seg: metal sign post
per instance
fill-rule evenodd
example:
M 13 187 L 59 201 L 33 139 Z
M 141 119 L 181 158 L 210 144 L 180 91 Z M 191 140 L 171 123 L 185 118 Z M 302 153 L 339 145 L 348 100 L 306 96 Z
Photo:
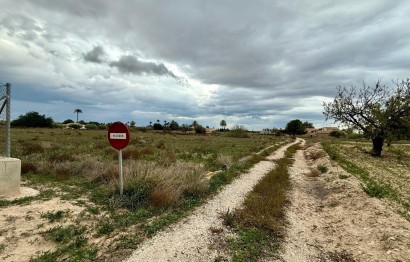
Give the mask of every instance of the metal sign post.
M 123 149 L 128 145 L 130 138 L 129 132 L 127 126 L 120 122 L 114 122 L 110 127 L 108 131 L 108 140 L 112 147 L 118 150 L 119 169 L 119 177 L 120 195 L 122 198 L 123 192 L 123 179 L 122 158 L 122 149 Z
M 120 150 L 122 149 L 118 150 L 119 168 L 119 176 L 120 182 L 119 180 L 120 186 L 120 196 L 123 196 L 123 178 L 122 161 L 122 150 Z
M 10 124 L 11 120 L 10 107 L 11 93 L 10 91 L 11 87 L 10 83 L 6 83 L 6 101 L 7 99 L 6 108 L 6 157 L 10 157 L 10 147 L 11 149 L 10 140 Z

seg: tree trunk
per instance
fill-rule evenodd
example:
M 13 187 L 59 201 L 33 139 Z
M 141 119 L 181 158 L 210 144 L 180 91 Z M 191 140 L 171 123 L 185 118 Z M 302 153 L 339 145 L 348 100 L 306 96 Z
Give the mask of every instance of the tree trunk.
M 372 155 L 375 156 L 380 157 L 381 155 L 382 149 L 384 142 L 384 138 L 380 137 L 376 137 L 372 139 L 373 144 Z

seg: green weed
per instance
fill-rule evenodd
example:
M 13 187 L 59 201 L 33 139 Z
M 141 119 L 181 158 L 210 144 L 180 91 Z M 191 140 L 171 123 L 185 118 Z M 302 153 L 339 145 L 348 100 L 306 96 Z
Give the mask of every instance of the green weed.
M 242 262 L 254 261 L 258 261 L 262 254 L 271 254 L 278 249 L 278 245 L 275 238 L 267 233 L 266 231 L 256 228 L 248 228 L 244 230 L 239 230 L 236 237 L 228 239 L 228 245 L 231 250 L 235 250 L 235 253 L 233 257 L 233 261 Z
M 115 228 L 113 224 L 109 222 L 105 222 L 101 224 L 100 225 L 97 229 L 97 234 L 100 235 L 108 235 L 114 232 Z
M 326 173 L 328 171 L 328 167 L 323 165 L 318 165 L 317 168 L 322 174 Z
M 50 211 L 44 214 L 41 214 L 41 217 L 47 219 L 52 223 L 53 222 L 58 221 L 62 219 L 65 213 L 66 212 L 59 210 L 61 211 L 52 212 Z

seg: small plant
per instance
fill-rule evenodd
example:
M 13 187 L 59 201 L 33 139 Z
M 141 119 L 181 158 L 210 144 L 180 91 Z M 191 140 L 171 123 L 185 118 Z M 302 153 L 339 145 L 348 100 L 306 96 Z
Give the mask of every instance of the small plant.
M 60 226 L 53 228 L 48 231 L 50 237 L 55 243 L 59 243 L 61 244 L 70 242 L 75 237 L 79 236 L 85 231 L 85 227 L 79 227 L 74 225 L 70 225 L 65 227 Z
M 339 179 L 346 179 L 350 177 L 348 175 L 340 174 L 339 177 Z
M 231 249 L 235 251 L 233 261 L 243 262 L 254 261 L 258 261 L 261 255 L 265 253 L 271 253 L 278 248 L 278 245 L 273 242 L 273 238 L 263 230 L 255 228 L 252 228 L 244 230 L 239 230 L 237 238 L 228 239 L 228 243 Z
M 61 220 L 63 217 L 65 213 L 66 212 L 59 210 L 61 211 L 57 211 L 53 213 L 54 212 L 50 212 L 50 211 L 44 214 L 41 214 L 41 217 L 44 218 L 48 219 L 51 223 L 57 221 Z
M 7 246 L 3 243 L 1 243 L 0 246 L 0 255 L 6 247 Z
M 111 223 L 106 223 L 108 222 L 104 223 L 103 223 L 98 227 L 97 232 L 98 235 L 108 235 L 112 233 L 115 229 L 113 224 Z
M 318 165 L 317 169 L 323 174 L 327 172 L 328 171 L 328 167 L 323 165 Z
M 324 152 L 322 151 L 312 151 L 314 152 L 309 152 L 311 153 L 307 154 L 307 158 L 312 160 L 316 160 L 321 158 L 325 156 Z
M 86 210 L 90 213 L 96 215 L 100 214 L 101 211 L 100 210 L 97 206 L 88 206 Z
M 228 227 L 233 228 L 234 226 L 235 221 L 234 214 L 228 210 L 227 210 L 225 214 L 222 216 L 223 220 L 223 224 Z
M 311 168 L 309 173 L 306 174 L 307 177 L 316 177 L 320 176 L 320 172 L 321 173 L 318 169 L 315 169 Z
M 374 182 L 368 182 L 366 185 L 362 184 L 361 186 L 362 188 L 369 196 L 378 198 L 382 198 L 388 194 L 388 192 L 386 188 L 385 187 Z

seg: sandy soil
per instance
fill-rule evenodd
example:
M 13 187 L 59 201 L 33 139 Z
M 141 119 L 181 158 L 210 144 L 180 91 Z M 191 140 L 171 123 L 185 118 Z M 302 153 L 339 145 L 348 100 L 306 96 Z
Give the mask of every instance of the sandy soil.
M 285 242 L 280 253 L 280 261 L 410 261 L 410 223 L 395 212 L 391 204 L 384 200 L 369 197 L 363 191 L 358 180 L 330 161 L 328 157 L 323 153 L 321 158 L 311 157 L 323 151 L 318 143 L 304 151 L 298 151 L 295 157 L 295 162 L 290 171 L 293 188 L 290 194 L 291 204 L 288 209 L 287 214 L 289 225 Z M 311 177 L 311 169 L 316 169 L 318 165 L 324 165 L 330 168 L 328 172 L 317 177 Z M 340 179 L 344 177 L 348 175 L 348 179 Z
M 55 246 L 49 241 L 47 241 L 40 235 L 56 225 L 41 217 L 41 213 L 54 212 L 61 210 L 65 212 L 69 212 L 74 215 L 80 213 L 83 208 L 73 205 L 68 202 L 55 198 L 48 201 L 42 201 L 34 202 L 29 205 L 18 205 L 0 209 L 0 245 L 4 245 L 3 249 L 0 253 L 0 261 L 29 261 L 31 257 L 34 257 L 46 251 L 55 250 Z M 66 220 L 58 224 L 67 224 L 73 222 Z
M 247 192 L 251 191 L 254 185 L 267 173 L 274 167 L 274 162 L 270 161 L 261 161 L 252 168 L 245 174 L 226 187 L 216 196 L 207 203 L 197 209 L 187 218 L 157 235 L 153 238 L 149 240 L 133 253 L 133 255 L 127 260 L 128 262 L 141 261 L 212 261 L 221 254 L 224 250 L 212 248 L 220 245 L 215 245 L 215 240 L 214 233 L 223 230 L 221 215 L 240 206 L 243 202 Z M 275 152 L 271 159 L 275 159 L 283 157 L 284 150 L 292 144 L 288 144 Z

